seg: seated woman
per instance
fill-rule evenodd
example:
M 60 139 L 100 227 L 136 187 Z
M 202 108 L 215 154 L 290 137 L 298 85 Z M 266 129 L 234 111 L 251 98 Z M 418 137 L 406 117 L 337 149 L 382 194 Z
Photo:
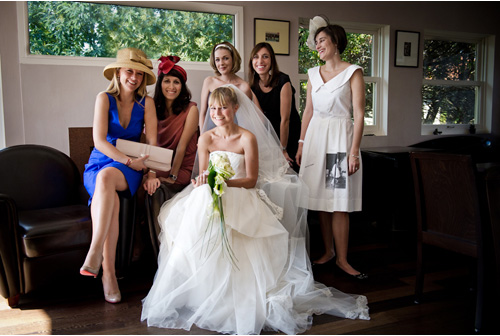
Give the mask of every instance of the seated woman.
M 148 224 L 152 232 L 153 248 L 157 250 L 158 223 L 157 218 L 161 204 L 190 183 L 197 150 L 198 130 L 198 109 L 196 103 L 191 101 L 191 94 L 187 86 L 187 73 L 182 67 L 176 64 L 181 59 L 176 56 L 162 56 L 159 60 L 158 78 L 155 89 L 154 98 L 158 123 L 157 145 L 174 151 L 171 170 L 166 172 L 150 170 L 157 178 L 147 180 L 143 187 L 151 197 L 146 196 L 146 204 Z
M 121 302 L 121 295 L 115 273 L 115 260 L 119 229 L 119 210 L 120 204 L 118 192 L 134 195 L 140 185 L 143 178 L 144 161 L 147 157 L 131 159 L 116 148 L 117 138 L 138 142 L 144 128 L 147 144 L 156 145 L 157 120 L 155 115 L 153 99 L 147 96 L 146 86 L 155 83 L 156 78 L 152 70 L 152 64 L 143 51 L 133 48 L 125 48 L 117 52 L 117 61 L 105 67 L 103 74 L 111 82 L 106 92 L 102 92 L 97 95 L 95 107 L 93 127 L 93 138 L 95 146 L 83 173 L 84 184 L 90 196 L 91 214 L 93 227 L 91 245 L 83 265 L 80 270 L 81 275 L 97 277 L 102 264 L 102 280 L 105 300 L 111 303 Z M 153 177 L 149 172 L 148 179 Z
M 201 134 L 198 145 L 199 169 L 202 173 L 193 180 L 191 185 L 162 206 L 159 219 L 161 225 L 159 266 L 152 288 L 143 302 L 142 320 L 146 320 L 149 326 L 190 330 L 194 324 L 201 328 L 229 334 L 257 334 L 264 330 L 281 331 L 290 334 L 306 331 L 312 324 L 312 314 L 326 313 L 347 318 L 369 319 L 366 297 L 346 294 L 314 281 L 305 245 L 306 221 L 307 214 L 300 205 L 307 194 L 296 175 L 287 175 L 288 162 L 283 155 L 276 135 L 270 123 L 242 91 L 231 85 L 214 89 L 209 101 L 210 117 L 216 127 Z M 227 172 L 233 170 L 234 176 L 224 181 L 215 178 L 216 184 L 226 184 L 226 188 L 212 188 L 207 182 L 213 183 L 212 168 L 220 160 L 225 160 Z M 234 122 L 237 111 L 239 126 Z

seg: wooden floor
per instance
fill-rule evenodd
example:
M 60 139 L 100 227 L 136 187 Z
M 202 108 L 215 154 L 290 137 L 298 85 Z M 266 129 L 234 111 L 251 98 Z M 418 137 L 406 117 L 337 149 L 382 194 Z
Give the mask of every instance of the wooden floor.
M 351 230 L 352 241 L 350 255 L 351 263 L 363 271 L 369 273 L 369 279 L 365 281 L 352 281 L 331 264 L 314 269 L 316 280 L 348 293 L 364 294 L 368 297 L 371 321 L 349 320 L 323 315 L 314 317 L 313 327 L 304 334 L 378 334 L 391 335 L 414 334 L 474 334 L 475 292 L 470 290 L 473 283 L 469 268 L 469 260 L 459 256 L 430 248 L 426 250 L 433 257 L 427 264 L 424 301 L 418 305 L 413 302 L 415 275 L 414 244 L 407 234 L 385 233 L 383 239 L 377 230 L 358 229 L 354 226 Z M 66 334 L 215 334 L 195 327 L 190 331 L 153 328 L 140 321 L 141 302 L 150 288 L 155 270 L 154 259 L 146 252 L 133 264 L 132 274 L 120 280 L 123 302 L 115 305 L 104 302 L 100 280 L 86 277 L 76 277 L 73 282 L 22 297 L 20 307 L 12 309 L 7 306 L 6 300 L 0 300 L 0 334 Z M 311 253 L 313 257 L 322 251 L 317 241 L 317 228 L 311 228 Z M 500 330 L 490 325 L 484 333 L 499 334 Z

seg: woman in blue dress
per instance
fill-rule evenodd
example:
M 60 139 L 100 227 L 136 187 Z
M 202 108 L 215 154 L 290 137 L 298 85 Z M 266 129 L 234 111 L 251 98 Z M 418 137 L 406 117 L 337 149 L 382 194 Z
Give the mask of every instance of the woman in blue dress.
M 93 131 L 94 147 L 83 175 L 85 186 L 90 196 L 89 201 L 93 226 L 93 234 L 90 248 L 80 272 L 83 275 L 97 277 L 102 264 L 103 271 L 102 280 L 105 300 L 111 303 L 121 302 L 121 297 L 115 273 L 115 259 L 119 228 L 119 201 L 118 192 L 123 192 L 131 196 L 136 192 L 143 178 L 144 161 L 148 156 L 132 159 L 115 148 L 117 138 L 139 142 L 144 128 L 147 144 L 156 145 L 157 131 L 157 122 L 153 99 L 147 96 L 146 86 L 156 82 L 156 78 L 152 70 L 152 64 L 143 51 L 132 48 L 127 48 L 117 51 L 117 61 L 105 67 L 103 74 L 111 82 L 107 90 L 97 95 L 94 114 Z M 154 178 L 156 173 L 149 171 L 147 179 Z

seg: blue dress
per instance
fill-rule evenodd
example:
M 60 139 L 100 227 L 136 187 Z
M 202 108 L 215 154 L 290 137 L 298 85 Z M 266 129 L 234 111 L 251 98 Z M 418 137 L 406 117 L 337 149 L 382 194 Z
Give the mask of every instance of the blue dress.
M 137 190 L 142 180 L 143 175 L 142 171 L 136 171 L 119 162 L 115 161 L 104 154 L 94 147 L 91 153 L 88 164 L 85 165 L 85 170 L 83 174 L 84 185 L 90 196 L 88 203 L 90 206 L 94 192 L 97 174 L 104 168 L 111 167 L 119 169 L 125 177 L 129 187 L 128 192 L 129 196 L 133 196 Z M 108 131 L 106 138 L 108 142 L 115 146 L 117 138 L 139 142 L 144 126 L 145 97 L 139 102 L 135 102 L 133 107 L 129 124 L 125 129 L 120 125 L 116 99 L 111 94 L 107 93 L 109 101 L 109 108 Z

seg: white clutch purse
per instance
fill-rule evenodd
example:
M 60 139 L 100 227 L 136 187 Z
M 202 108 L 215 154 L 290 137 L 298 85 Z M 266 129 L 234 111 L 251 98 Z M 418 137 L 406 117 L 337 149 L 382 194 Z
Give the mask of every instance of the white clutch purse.
M 117 139 L 116 144 L 116 148 L 123 153 L 128 156 L 132 158 L 136 158 L 140 157 L 144 155 L 149 155 L 148 159 L 145 160 L 144 163 L 147 167 L 154 170 L 165 171 L 169 171 L 171 168 L 171 164 L 173 153 L 172 149 L 168 149 L 157 146 L 152 146 L 147 144 L 131 141 L 121 139 Z

